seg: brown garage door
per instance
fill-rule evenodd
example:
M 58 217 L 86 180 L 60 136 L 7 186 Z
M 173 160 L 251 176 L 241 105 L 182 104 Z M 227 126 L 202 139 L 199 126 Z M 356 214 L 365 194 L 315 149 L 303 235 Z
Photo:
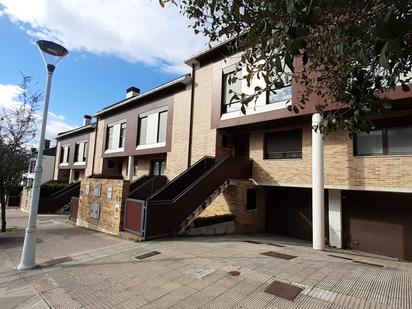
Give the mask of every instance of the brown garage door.
M 342 206 L 343 211 L 344 243 L 347 248 L 389 256 L 407 260 L 412 260 L 412 194 L 391 193 L 363 191 L 347 191 L 342 194 L 343 202 Z
M 306 240 L 312 240 L 312 196 L 311 189 L 303 188 L 279 187 L 274 187 L 266 189 L 266 232 Z M 325 192 L 325 211 L 326 227 L 328 226 L 327 217 L 327 192 Z M 326 238 L 328 238 L 328 229 L 325 227 Z

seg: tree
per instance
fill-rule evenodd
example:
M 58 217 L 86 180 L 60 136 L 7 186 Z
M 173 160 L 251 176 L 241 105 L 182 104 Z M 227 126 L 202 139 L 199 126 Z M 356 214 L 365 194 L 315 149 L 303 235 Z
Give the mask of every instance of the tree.
M 255 77 L 264 78 L 266 87 L 256 87 L 254 95 L 233 94 L 232 102 L 239 101 L 244 105 L 250 104 L 258 96 L 267 91 L 275 92 L 285 86 L 285 78 L 291 71 L 290 78 L 303 85 L 304 89 L 289 108 L 297 113 L 304 108 L 310 95 L 317 94 L 319 101 L 316 108 L 324 117 L 319 129 L 325 133 L 340 128 L 353 132 L 370 130 L 373 126 L 373 120 L 391 108 L 390 102 L 384 94 L 400 85 L 404 91 L 409 91 L 410 74 L 412 70 L 412 2 L 408 0 L 361 0 L 231 0 L 227 1 L 211 0 L 159 0 L 162 6 L 169 2 L 179 5 L 182 13 L 192 20 L 195 33 L 202 33 L 213 43 L 229 37 L 232 51 L 244 51 L 239 67 L 246 67 L 248 73 L 243 78 L 249 82 Z M 238 77 L 234 76 L 231 79 L 232 83 Z
M 1 232 L 6 232 L 6 205 L 7 197 L 12 190 L 20 183 L 22 174 L 27 170 L 30 154 L 28 143 L 35 137 L 36 129 L 36 111 L 39 103 L 43 97 L 42 93 L 32 90 L 31 86 L 32 78 L 22 74 L 21 92 L 18 99 L 18 103 L 16 103 L 11 106 L 3 106 L 0 115 L 0 193 L 1 215 L 2 221 L 1 228 Z

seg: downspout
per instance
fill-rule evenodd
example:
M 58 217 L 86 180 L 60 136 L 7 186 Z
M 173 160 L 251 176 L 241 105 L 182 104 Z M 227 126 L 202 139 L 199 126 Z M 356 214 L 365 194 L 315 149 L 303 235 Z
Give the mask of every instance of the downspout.
M 95 131 L 94 146 L 93 152 L 92 167 L 92 175 L 94 175 L 95 160 L 96 148 L 97 139 L 98 129 L 98 125 L 99 119 L 97 116 L 96 121 Z
M 195 79 L 196 67 L 197 63 L 193 61 L 192 66 L 192 75 L 191 92 L 190 113 L 189 133 L 188 146 L 188 155 L 187 168 L 190 168 L 191 164 L 192 141 L 193 129 L 193 120 L 194 108 L 195 88 Z

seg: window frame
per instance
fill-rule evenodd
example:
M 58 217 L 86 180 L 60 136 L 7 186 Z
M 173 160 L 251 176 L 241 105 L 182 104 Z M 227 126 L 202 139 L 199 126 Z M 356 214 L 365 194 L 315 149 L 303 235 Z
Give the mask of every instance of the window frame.
M 378 154 L 374 153 L 366 154 L 358 154 L 358 149 L 357 142 L 358 134 L 354 134 L 353 139 L 353 157 L 372 157 L 393 156 L 412 156 L 412 151 L 409 153 L 391 153 L 389 152 L 388 141 L 388 129 L 393 129 L 412 128 L 412 126 L 410 125 L 405 125 L 401 126 L 390 126 L 378 128 L 374 130 L 370 130 L 372 131 L 381 131 L 382 141 L 382 153 Z
M 225 80 L 227 76 L 233 75 L 235 72 L 238 76 L 239 74 L 237 82 L 241 82 L 239 87 L 241 91 L 242 85 L 241 70 L 236 73 L 237 68 L 236 65 L 232 65 L 222 70 L 221 89 L 221 115 L 228 113 L 235 112 L 237 112 L 241 110 L 241 105 L 239 109 L 230 111 L 227 110 L 228 106 L 229 107 L 233 104 L 240 104 L 240 103 L 225 104 L 226 98 L 226 84 Z
M 295 129 L 285 130 L 279 131 L 275 131 L 265 132 L 263 138 L 263 159 L 266 160 L 298 160 L 303 158 L 303 130 L 302 128 L 299 128 Z M 276 158 L 272 158 L 268 157 L 267 147 L 268 145 L 267 140 L 270 135 L 271 135 L 290 132 L 294 132 L 295 131 L 299 131 L 300 133 L 300 151 L 279 152 L 277 152 L 282 154 L 282 157 Z M 298 156 L 289 157 L 284 155 L 289 153 L 299 153 Z

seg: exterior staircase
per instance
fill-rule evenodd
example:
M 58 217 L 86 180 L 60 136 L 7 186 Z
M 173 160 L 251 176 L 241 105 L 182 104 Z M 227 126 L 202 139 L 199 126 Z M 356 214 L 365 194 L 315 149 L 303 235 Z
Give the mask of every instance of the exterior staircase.
M 125 217 L 125 230 L 135 233 L 146 240 L 165 236 L 181 234 L 187 229 L 206 207 L 208 207 L 216 198 L 220 194 L 231 184 L 231 179 L 247 179 L 251 178 L 252 163 L 250 159 L 246 158 L 228 156 L 220 160 L 208 156 L 203 158 L 172 180 L 157 190 L 147 190 L 151 188 L 147 183 L 138 190 L 133 191 L 126 200 Z M 150 191 L 155 192 L 150 195 L 146 194 Z

